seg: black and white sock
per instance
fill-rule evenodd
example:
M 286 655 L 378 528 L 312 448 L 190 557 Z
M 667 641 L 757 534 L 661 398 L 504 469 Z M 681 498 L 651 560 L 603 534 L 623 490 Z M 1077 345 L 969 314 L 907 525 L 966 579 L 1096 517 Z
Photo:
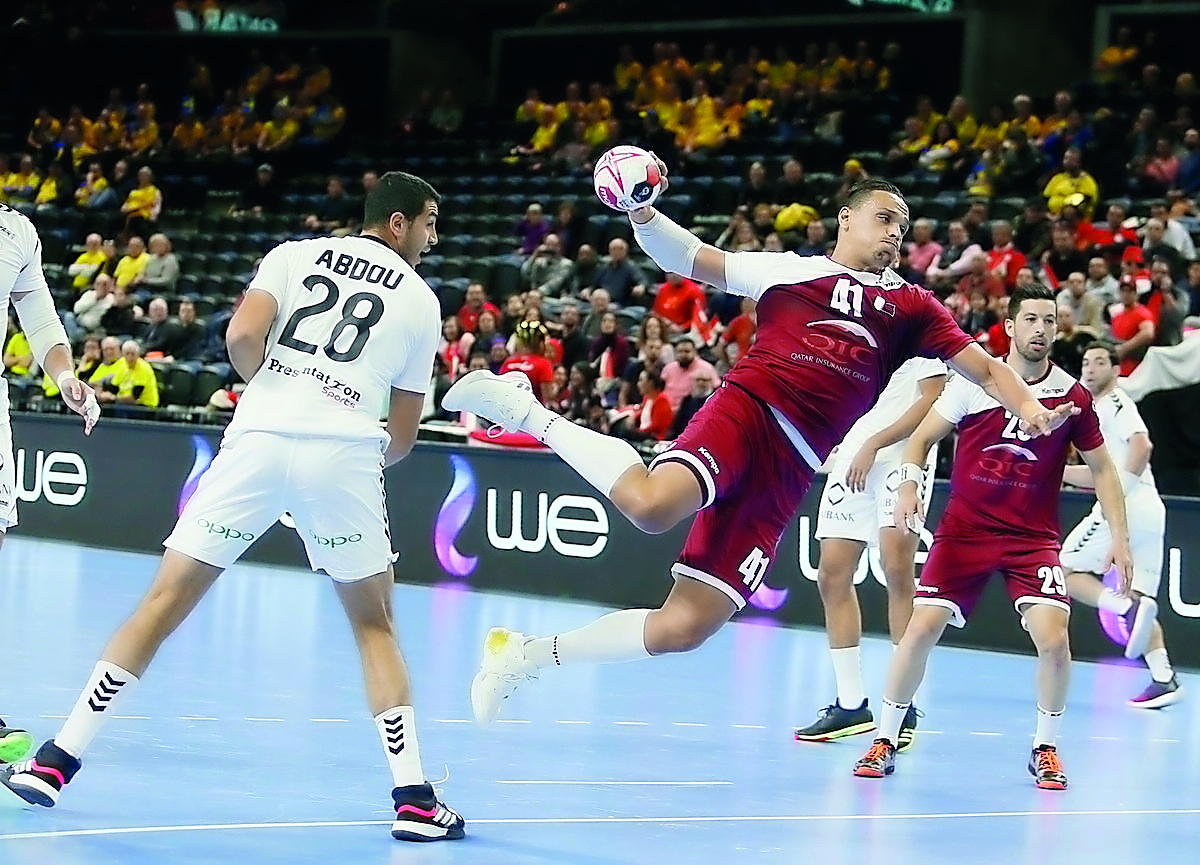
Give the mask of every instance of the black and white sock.
M 421 764 L 419 750 L 415 728 L 415 715 L 412 706 L 399 706 L 387 710 L 374 717 L 381 738 L 394 783 L 398 787 L 420 785 L 426 781 Z
M 138 682 L 138 678 L 124 669 L 105 661 L 98 661 L 74 708 L 54 741 L 56 745 L 76 758 L 80 758 L 99 730 L 105 720 L 112 715 L 115 708 Z

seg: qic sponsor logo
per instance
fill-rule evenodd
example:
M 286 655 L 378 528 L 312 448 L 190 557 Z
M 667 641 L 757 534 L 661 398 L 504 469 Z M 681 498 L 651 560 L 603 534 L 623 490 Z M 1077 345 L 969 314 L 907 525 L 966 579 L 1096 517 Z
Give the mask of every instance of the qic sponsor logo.
M 25 449 L 20 447 L 15 454 L 16 493 L 19 501 L 34 502 L 44 498 L 48 504 L 69 508 L 78 505 L 85 497 L 88 480 L 88 473 L 85 459 L 79 453 L 54 451 L 48 453 L 38 449 L 30 460 Z

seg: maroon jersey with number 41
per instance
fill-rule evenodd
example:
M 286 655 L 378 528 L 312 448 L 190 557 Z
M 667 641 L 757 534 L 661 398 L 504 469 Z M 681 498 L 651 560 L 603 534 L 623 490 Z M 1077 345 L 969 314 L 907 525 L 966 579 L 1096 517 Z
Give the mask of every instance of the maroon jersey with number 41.
M 913 355 L 949 360 L 972 343 L 944 307 L 929 291 L 907 283 L 890 269 L 877 273 L 852 270 L 824 256 L 801 257 L 793 253 L 742 252 L 726 255 L 727 291 L 758 300 L 756 341 L 725 379 L 768 405 L 798 431 L 805 442 L 795 443 L 810 464 L 823 462 L 858 418 L 871 408 L 896 369 Z M 803 453 L 804 443 L 811 447 L 812 454 Z

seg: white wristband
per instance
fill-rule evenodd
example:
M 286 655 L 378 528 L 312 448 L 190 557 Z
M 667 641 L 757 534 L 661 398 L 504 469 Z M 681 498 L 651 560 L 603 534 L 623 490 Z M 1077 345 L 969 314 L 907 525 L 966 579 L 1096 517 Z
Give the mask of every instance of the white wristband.
M 898 486 L 910 481 L 917 485 L 918 490 L 923 486 L 925 475 L 924 469 L 920 466 L 912 463 L 903 463 L 899 469 L 899 477 Z
M 71 370 L 65 370 L 56 377 L 56 384 L 60 391 L 65 390 L 65 381 L 76 378 L 75 373 Z

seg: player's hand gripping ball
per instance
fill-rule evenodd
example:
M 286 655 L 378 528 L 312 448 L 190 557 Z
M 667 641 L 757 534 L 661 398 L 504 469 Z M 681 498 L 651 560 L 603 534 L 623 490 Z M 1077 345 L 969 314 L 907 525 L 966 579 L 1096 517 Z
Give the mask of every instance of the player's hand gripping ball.
M 609 207 L 620 212 L 630 212 L 652 205 L 666 187 L 666 179 L 656 159 L 648 152 L 640 148 L 628 145 L 617 145 L 602 155 L 595 164 L 593 178 L 595 192 L 600 200 Z

